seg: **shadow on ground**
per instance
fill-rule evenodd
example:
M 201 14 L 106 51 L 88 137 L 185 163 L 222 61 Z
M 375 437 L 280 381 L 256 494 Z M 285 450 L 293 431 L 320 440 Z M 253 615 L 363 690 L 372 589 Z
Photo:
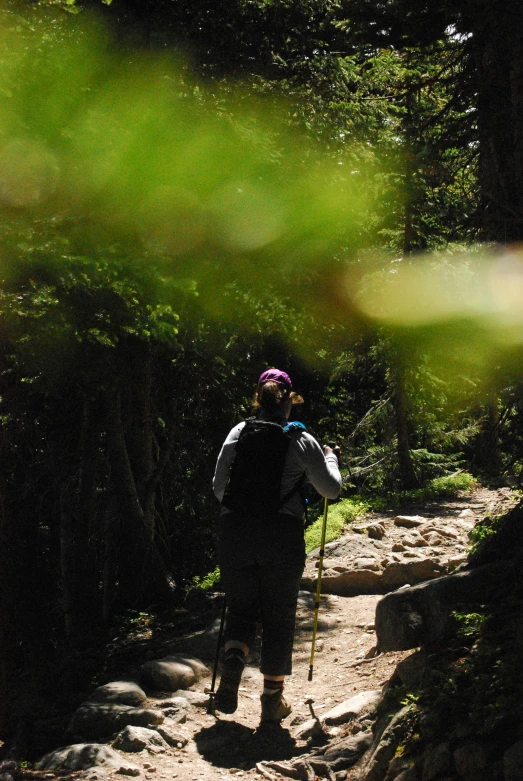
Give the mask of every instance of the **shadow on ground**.
M 253 729 L 234 721 L 218 720 L 210 727 L 201 729 L 194 737 L 198 751 L 205 760 L 214 766 L 226 768 L 240 767 L 247 769 L 254 767 L 258 762 L 268 760 L 283 760 L 290 759 L 303 753 L 303 744 L 300 748 L 287 729 L 279 724 L 261 728 Z

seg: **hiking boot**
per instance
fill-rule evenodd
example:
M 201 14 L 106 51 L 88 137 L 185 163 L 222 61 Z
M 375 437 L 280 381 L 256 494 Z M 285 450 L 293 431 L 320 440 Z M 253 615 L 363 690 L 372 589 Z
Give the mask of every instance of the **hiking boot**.
M 261 721 L 262 724 L 275 723 L 279 722 L 285 718 L 291 713 L 292 709 L 290 705 L 286 701 L 282 693 L 276 694 L 261 694 L 261 708 L 262 706 Z
M 224 713 L 230 714 L 236 711 L 238 704 L 238 690 L 244 667 L 244 661 L 237 655 L 231 655 L 225 659 L 219 686 L 215 696 L 215 708 Z

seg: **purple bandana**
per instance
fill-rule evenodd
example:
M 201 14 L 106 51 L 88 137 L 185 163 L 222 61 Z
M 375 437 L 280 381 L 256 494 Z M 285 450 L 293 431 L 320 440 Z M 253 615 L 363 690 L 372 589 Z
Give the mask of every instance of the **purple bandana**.
M 258 383 L 259 386 L 267 382 L 271 381 L 283 386 L 289 391 L 292 389 L 292 383 L 289 375 L 284 372 L 274 368 L 264 371 L 260 377 Z

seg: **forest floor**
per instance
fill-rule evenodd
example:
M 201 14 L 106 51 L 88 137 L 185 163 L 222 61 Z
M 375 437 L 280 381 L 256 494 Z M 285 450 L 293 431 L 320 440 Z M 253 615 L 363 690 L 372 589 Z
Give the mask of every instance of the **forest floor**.
M 258 669 L 259 649 L 255 647 L 248 660 L 241 685 L 238 710 L 232 715 L 208 714 L 205 706 L 191 708 L 185 723 L 180 726 L 188 739 L 187 745 L 181 748 L 127 755 L 140 769 L 145 781 L 197 781 L 201 779 L 220 780 L 241 776 L 263 777 L 256 765 L 261 762 L 291 759 L 311 751 L 311 743 L 296 736 L 299 725 L 311 718 L 311 712 L 321 718 L 322 713 L 362 692 L 382 690 L 393 675 L 397 664 L 413 651 L 375 654 L 376 640 L 374 622 L 376 605 L 382 596 L 374 594 L 346 597 L 332 594 L 322 596 L 312 683 L 308 681 L 314 602 L 313 594 L 300 592 L 292 676 L 286 680 L 285 695 L 294 710 L 279 728 L 259 729 L 262 677 Z M 457 497 L 404 508 L 409 515 L 419 514 L 444 524 L 467 509 L 478 521 L 486 515 L 498 514 L 514 502 L 508 489 L 494 490 L 480 488 Z M 350 723 L 327 729 L 326 740 L 337 740 L 350 733 Z M 465 531 L 462 539 L 451 541 L 447 553 L 462 552 L 467 536 Z M 397 511 L 373 515 L 369 520 L 387 522 L 390 526 Z M 203 692 L 210 686 L 210 678 L 205 678 L 193 689 Z M 184 648 L 184 640 L 176 637 L 176 652 Z M 90 778 L 105 778 L 104 770 L 97 776 L 91 771 Z M 209 651 L 203 661 L 212 666 Z M 344 770 L 340 778 L 351 778 Z

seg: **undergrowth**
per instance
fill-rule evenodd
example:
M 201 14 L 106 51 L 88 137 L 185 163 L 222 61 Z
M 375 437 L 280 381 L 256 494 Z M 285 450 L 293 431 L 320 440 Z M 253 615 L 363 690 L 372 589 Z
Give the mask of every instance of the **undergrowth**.
M 344 499 L 328 508 L 326 535 L 325 542 L 329 542 L 338 538 L 341 534 L 344 527 L 348 524 L 356 521 L 372 508 L 370 503 L 360 497 L 353 497 Z M 323 513 L 305 530 L 306 549 L 308 553 L 314 549 L 320 546 L 323 521 Z
M 373 511 L 380 511 L 386 509 L 393 509 L 407 505 L 431 500 L 456 497 L 460 492 L 473 490 L 478 484 L 476 478 L 468 472 L 460 472 L 455 474 L 434 478 L 424 486 L 406 491 L 394 491 L 381 496 L 373 497 L 368 501 Z

